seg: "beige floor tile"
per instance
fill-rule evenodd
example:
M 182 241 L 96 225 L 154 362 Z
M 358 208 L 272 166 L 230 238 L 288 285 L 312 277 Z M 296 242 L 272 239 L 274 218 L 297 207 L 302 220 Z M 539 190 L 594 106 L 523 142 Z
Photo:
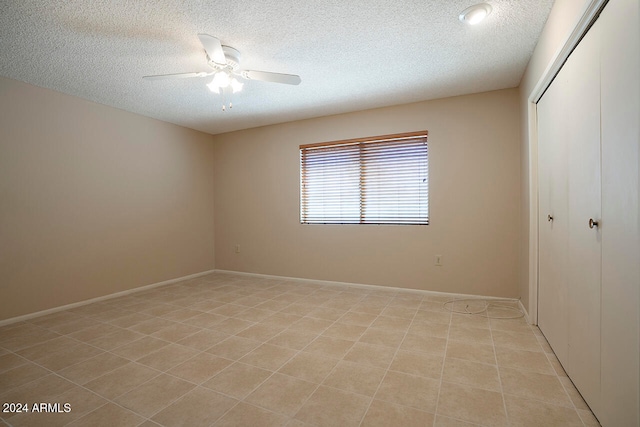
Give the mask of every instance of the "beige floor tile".
M 268 342 L 270 344 L 297 350 L 301 350 L 318 337 L 317 334 L 288 329 L 271 338 Z
M 297 315 L 288 314 L 282 313 L 276 313 L 261 321 L 260 324 L 266 326 L 282 326 L 287 328 L 294 323 L 302 319 L 302 317 Z
M 265 326 L 260 324 L 256 324 L 245 329 L 240 332 L 236 333 L 236 336 L 240 337 L 254 340 L 263 343 L 269 340 L 277 335 L 283 331 L 286 328 L 282 326 Z
M 92 358 L 71 366 L 58 372 L 58 374 L 69 380 L 79 384 L 84 384 L 100 376 L 127 364 L 129 360 L 110 353 L 103 353 Z
M 548 342 L 544 336 L 535 336 L 538 341 L 544 352 L 551 354 L 553 353 L 553 350 Z
M 262 303 L 257 305 L 256 308 L 257 308 L 270 311 L 277 312 L 281 310 L 290 304 L 289 302 L 277 300 L 278 299 L 273 299 L 262 302 Z
M 429 321 L 417 320 L 414 319 L 408 331 L 409 334 L 420 335 L 424 335 L 443 338 L 447 338 L 449 333 L 449 324 L 442 323 Z
M 215 309 L 210 312 L 212 313 L 219 314 L 223 316 L 234 317 L 247 309 L 247 307 L 239 304 L 229 303 Z
M 242 363 L 236 362 L 223 370 L 209 380 L 201 385 L 224 394 L 240 399 L 244 398 L 269 377 L 273 374 L 272 372 Z
M 545 353 L 556 375 L 560 377 L 567 377 L 567 376 L 566 372 L 554 353 Z
M 78 344 L 69 346 L 65 349 L 54 353 L 48 356 L 38 360 L 38 364 L 54 371 L 63 369 L 91 358 L 103 353 L 103 351 L 99 349 L 79 342 Z
M 476 427 L 479 425 L 463 421 L 448 417 L 441 416 L 440 414 L 435 417 L 434 427 Z
M 0 356 L 0 374 L 9 370 L 28 363 L 26 359 L 15 354 L 6 352 Z
M 447 350 L 446 354 L 447 358 L 454 358 L 489 364 L 496 364 L 496 358 L 494 348 L 492 345 L 478 344 L 461 341 L 449 340 L 447 344 Z
M 346 313 L 339 319 L 338 323 L 352 324 L 354 325 L 367 327 L 371 325 L 377 318 L 377 314 L 372 314 L 359 312 L 355 312 L 351 311 Z
M 356 303 L 350 310 L 350 312 L 357 313 L 361 313 L 376 316 L 380 315 L 384 310 L 386 308 L 386 304 L 379 305 L 375 304 L 361 303 Z
M 505 402 L 510 423 L 512 426 L 525 427 L 551 426 L 566 427 L 579 427 L 583 426 L 582 421 L 575 409 L 541 402 L 536 400 L 529 400 L 509 395 L 505 395 Z
M 216 325 L 215 330 L 229 335 L 233 335 L 253 325 L 255 323 L 235 318 L 229 318 Z
M 152 420 L 163 426 L 170 427 L 180 427 L 203 426 L 211 425 L 237 403 L 237 400 L 228 397 L 209 389 L 198 387 L 185 395 L 151 418 Z
M 155 333 L 171 326 L 175 324 L 175 322 L 165 319 L 155 317 L 155 318 L 142 322 L 130 328 L 132 330 L 140 333 L 149 335 Z
M 418 321 L 423 322 L 441 323 L 448 326 L 451 321 L 451 313 L 442 311 L 418 310 L 414 319 Z
M 390 305 L 385 308 L 381 314 L 383 316 L 398 317 L 407 319 L 412 320 L 416 314 L 418 310 L 417 308 L 413 308 L 401 306 L 392 306 Z
M 427 311 L 440 312 L 444 313 L 445 312 L 449 313 L 444 309 L 443 304 L 444 301 L 440 302 L 432 300 L 429 299 L 422 302 L 418 309 L 421 311 Z
M 327 307 L 321 306 L 311 311 L 308 315 L 309 317 L 322 319 L 331 321 L 335 321 L 342 317 L 348 310 Z
M 380 346 L 384 346 L 396 349 L 399 347 L 403 340 L 405 333 L 387 329 L 369 328 L 364 333 L 359 339 L 359 342 Z
M 469 315 L 453 313 L 451 319 L 451 326 L 466 326 L 487 329 L 491 328 L 490 327 L 489 319 L 487 317 L 476 315 Z
M 177 342 L 177 344 L 203 351 L 208 349 L 230 337 L 230 335 L 214 330 L 204 329 Z
M 354 345 L 344 357 L 344 361 L 349 361 L 380 368 L 387 369 L 391 362 L 396 352 L 395 348 L 379 346 L 360 342 L 356 342 Z
M 215 328 L 216 325 L 227 319 L 227 317 L 225 316 L 205 312 L 200 314 L 199 314 L 182 321 L 182 323 L 192 326 L 200 328 Z
M 309 352 L 316 353 L 335 358 L 343 358 L 356 342 L 353 341 L 330 337 L 320 336 L 306 347 L 304 349 L 305 352 Z
M 208 352 L 224 358 L 232 360 L 237 360 L 261 345 L 260 342 L 244 338 L 232 336 L 227 339 L 220 342 L 206 351 Z
M 384 316 L 382 315 L 377 317 L 375 321 L 371 325 L 372 329 L 373 328 L 385 329 L 395 331 L 399 333 L 405 333 L 408 329 L 412 322 L 412 320 L 407 318 Z
M 191 382 L 196 384 L 200 384 L 208 380 L 234 362 L 208 353 L 201 353 L 167 371 L 167 373 Z
M 54 374 L 51 374 L 46 376 L 36 379 L 17 388 L 15 388 L 2 395 L 2 403 L 9 402 L 33 403 L 44 402 L 53 402 L 57 396 L 76 386 L 71 382 Z
M 521 371 L 513 369 L 500 367 L 499 369 L 504 393 L 526 398 L 539 400 L 547 403 L 569 407 L 573 406 L 567 394 L 561 384 L 558 377 L 554 375 L 550 375 L 527 371 Z
M 565 390 L 569 396 L 572 402 L 577 409 L 588 410 L 590 409 L 579 392 L 576 388 L 572 381 L 567 377 L 558 377 Z
M 143 313 L 137 312 L 129 314 L 113 321 L 109 323 L 122 328 L 129 328 L 149 319 L 154 318 L 151 316 Z
M 281 367 L 297 353 L 297 351 L 292 349 L 267 344 L 263 344 L 240 359 L 241 362 L 272 371 L 276 371 Z
M 391 426 L 414 427 L 423 427 L 433 425 L 434 415 L 430 413 L 413 408 L 405 407 L 382 401 L 374 400 L 371 404 L 361 424 L 362 427 L 387 427 Z
M 170 345 L 163 347 L 148 355 L 137 360 L 136 362 L 160 371 L 165 371 L 170 369 L 191 358 L 199 353 L 197 350 L 187 347 L 175 344 L 170 344 Z
M 289 418 L 283 415 L 279 414 L 242 402 L 240 402 L 213 425 L 216 427 L 230 427 L 249 426 L 272 427 L 280 427 L 286 424 Z
M 534 352 L 523 350 L 510 349 L 510 348 L 497 346 L 496 349 L 497 364 L 500 366 L 522 370 L 534 371 L 535 372 L 547 374 L 556 374 L 546 356 L 544 352 Z
M 321 354 L 301 352 L 294 357 L 279 370 L 279 372 L 288 375 L 293 376 L 306 381 L 319 384 L 325 379 L 337 364 L 339 359 L 328 357 Z
M 150 417 L 188 392 L 193 389 L 195 385 L 166 374 L 161 374 L 127 393 L 115 399 L 114 401 L 124 407 L 144 417 Z
M 502 395 L 501 393 L 488 390 L 475 388 L 465 385 L 443 382 L 440 391 L 440 396 L 438 401 L 437 416 L 441 415 L 447 417 L 487 426 L 506 426 L 507 422 Z
M 184 322 L 189 319 L 199 315 L 203 313 L 202 311 L 195 310 L 188 308 L 184 308 L 166 313 L 159 316 L 159 317 L 176 322 Z
M 405 337 L 400 346 L 400 350 L 410 351 L 414 351 L 432 353 L 438 355 L 444 356 L 447 342 L 445 338 L 436 337 L 428 335 L 408 333 Z
M 123 394 L 157 376 L 160 372 L 145 366 L 140 365 L 134 362 L 130 363 L 97 378 L 84 385 L 87 388 L 108 399 L 112 399 Z
M 408 374 L 420 376 L 437 379 L 440 379 L 442 371 L 443 357 L 423 352 L 415 352 L 399 350 L 389 368 L 391 370 L 401 372 Z
M 65 336 L 60 336 L 43 343 L 25 348 L 18 351 L 15 353 L 31 361 L 37 361 L 49 356 L 56 352 L 64 350 L 72 346 L 78 345 L 78 341 Z
M 311 312 L 317 308 L 315 304 L 299 302 L 294 303 L 289 305 L 280 310 L 281 313 L 292 314 L 302 316 L 307 316 Z
M 92 411 L 108 403 L 106 400 L 91 392 L 79 386 L 75 386 L 55 398 L 55 402 L 50 403 L 60 403 L 60 408 L 53 412 L 32 412 L 17 414 L 10 419 L 11 425 L 15 427 L 30 426 L 42 426 L 53 427 L 66 425 Z M 69 407 L 65 408 L 64 403 L 69 403 Z M 66 408 L 70 410 L 65 413 Z
M 120 329 L 109 334 L 86 342 L 90 345 L 106 350 L 111 350 L 142 338 L 145 335 L 126 329 Z
M 471 343 L 490 345 L 492 345 L 492 335 L 489 329 L 486 329 L 471 327 L 467 325 L 452 325 L 449 332 L 449 339 Z
M 355 393 L 371 397 L 375 394 L 385 374 L 385 370 L 374 367 L 346 361 L 340 361 L 331 373 L 322 384 L 325 386 L 337 388 L 351 393 Z
M 370 398 L 350 393 L 321 386 L 314 393 L 297 413 L 294 418 L 314 426 L 323 427 L 344 426 L 342 427 L 358 426 L 370 402 Z
M 36 345 L 55 338 L 60 337 L 60 334 L 47 330 L 38 328 L 34 326 L 26 327 L 18 328 L 5 336 L 7 337 L 0 338 L 0 346 L 8 350 L 16 352 L 15 351 Z M 25 333 L 16 333 L 16 331 L 25 331 Z
M 116 425 L 120 427 L 135 427 L 142 423 L 145 419 L 138 415 L 117 405 L 109 403 L 95 410 L 68 425 L 74 427 L 86 426 L 99 427 L 111 427 Z
M 100 322 L 96 320 L 88 318 L 81 318 L 81 319 L 73 321 L 52 327 L 48 327 L 48 329 L 54 332 L 65 335 L 75 333 L 92 326 L 100 325 Z
M 293 323 L 289 327 L 290 329 L 299 330 L 305 332 L 319 334 L 323 333 L 327 328 L 331 326 L 334 322 L 322 319 L 311 318 L 307 317 L 304 317 L 299 320 Z
M 130 360 L 137 360 L 153 352 L 170 344 L 169 342 L 148 336 L 145 336 L 137 340 L 112 350 L 110 352 Z
M 201 331 L 203 329 L 197 327 L 179 323 L 178 323 L 165 328 L 164 328 L 159 331 L 152 334 L 151 336 L 160 339 L 171 342 L 177 342 L 189 336 Z
M 592 412 L 590 410 L 586 410 L 578 409 L 578 413 L 582 421 L 586 427 L 599 427 L 601 426 L 599 422 Z
M 289 416 L 293 416 L 317 387 L 317 385 L 289 376 L 275 373 L 247 397 L 246 396 L 245 401 L 269 410 Z
M 259 322 L 273 315 L 272 311 L 255 308 L 249 308 L 242 312 L 235 315 L 234 317 L 240 319 L 252 322 Z
M 491 330 L 499 330 L 515 332 L 520 333 L 528 333 L 534 331 L 524 318 L 519 318 L 517 319 L 490 319 Z
M 433 379 L 415 376 L 397 372 L 389 371 L 386 375 L 375 396 L 376 399 L 382 400 L 400 405 L 412 407 L 429 412 L 435 413 L 438 391 L 439 381 Z
M 452 382 L 469 385 L 475 387 L 501 392 L 501 386 L 497 367 L 494 365 L 475 362 L 453 358 L 446 358 L 443 373 L 443 381 Z
M 366 331 L 367 327 L 355 325 L 340 323 L 335 323 L 323 332 L 322 335 L 337 338 L 354 341 L 358 340 L 362 334 Z
M 492 330 L 492 334 L 495 346 L 498 347 L 505 347 L 519 350 L 534 351 L 532 352 L 541 351 L 541 347 L 533 332 L 521 333 L 509 331 Z
M 49 371 L 37 365 L 30 362 L 28 362 L 17 367 L 8 370 L 0 374 L 0 384 L 2 384 L 2 390 L 7 391 L 13 388 L 18 387 L 31 381 L 45 376 L 49 374 Z

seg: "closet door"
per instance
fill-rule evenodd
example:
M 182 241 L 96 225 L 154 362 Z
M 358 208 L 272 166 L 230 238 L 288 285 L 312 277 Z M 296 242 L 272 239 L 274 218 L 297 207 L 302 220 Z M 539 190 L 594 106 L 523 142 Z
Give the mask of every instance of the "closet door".
M 600 108 L 600 27 L 597 21 L 572 53 L 538 104 L 539 178 L 539 298 L 538 315 L 539 326 L 568 374 L 591 408 L 597 413 L 601 401 L 600 388 L 601 229 L 606 225 L 601 222 Z
M 606 226 L 601 220 L 600 109 L 600 21 L 596 22 L 571 55 L 561 72 L 569 76 L 565 90 L 570 103 L 563 116 L 564 125 L 567 129 L 569 185 L 568 193 L 569 209 L 568 271 L 569 359 L 564 368 L 594 412 L 598 412 L 600 401 L 600 365 L 601 277 L 601 229 Z
M 568 357 L 568 312 L 567 308 L 569 296 L 567 284 L 568 242 L 568 178 L 567 174 L 568 158 L 566 139 L 567 130 L 563 121 L 555 120 L 567 107 L 565 93 L 562 87 L 567 83 L 565 78 L 558 76 L 538 104 L 538 122 L 543 125 L 538 129 L 539 152 L 539 266 L 538 325 L 562 364 L 566 364 Z

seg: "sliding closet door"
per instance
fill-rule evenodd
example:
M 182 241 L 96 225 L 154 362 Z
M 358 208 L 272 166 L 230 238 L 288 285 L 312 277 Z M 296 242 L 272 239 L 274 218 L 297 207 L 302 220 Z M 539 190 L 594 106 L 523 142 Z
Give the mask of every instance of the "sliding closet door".
M 601 236 L 601 229 L 606 226 L 601 219 L 600 112 L 600 27 L 597 21 L 572 53 L 538 104 L 539 178 L 539 300 L 538 315 L 539 326 L 565 369 L 591 408 L 596 412 L 600 404 Z
M 607 227 L 601 221 L 600 107 L 600 21 L 596 22 L 571 55 L 561 72 L 569 77 L 565 91 L 570 103 L 563 116 L 564 125 L 567 129 L 569 185 L 568 193 L 569 209 L 568 285 L 569 293 L 569 359 L 565 369 L 596 414 L 600 400 L 601 251 L 602 227 Z
M 567 82 L 559 75 L 538 104 L 538 121 L 541 125 L 538 130 L 539 150 L 539 282 L 538 309 L 538 325 L 554 350 L 561 363 L 565 364 L 568 357 L 568 310 L 569 298 L 567 285 L 568 213 L 568 178 L 567 174 L 568 160 L 566 139 L 567 131 L 564 122 L 555 119 L 568 108 L 562 87 Z

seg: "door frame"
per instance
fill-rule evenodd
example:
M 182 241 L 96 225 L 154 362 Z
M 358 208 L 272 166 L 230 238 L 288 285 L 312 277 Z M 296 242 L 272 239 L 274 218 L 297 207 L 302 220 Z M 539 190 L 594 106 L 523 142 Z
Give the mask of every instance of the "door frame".
M 538 157 L 537 103 L 551 83 L 575 48 L 604 8 L 608 0 L 588 0 L 580 17 L 563 44 L 554 55 L 527 98 L 527 105 L 529 172 L 529 189 L 528 193 L 529 205 L 529 256 L 528 265 L 529 275 L 528 279 L 529 299 L 528 315 L 530 324 L 538 324 L 538 285 L 539 259 L 538 255 L 539 245 L 539 234 L 538 230 L 539 218 Z

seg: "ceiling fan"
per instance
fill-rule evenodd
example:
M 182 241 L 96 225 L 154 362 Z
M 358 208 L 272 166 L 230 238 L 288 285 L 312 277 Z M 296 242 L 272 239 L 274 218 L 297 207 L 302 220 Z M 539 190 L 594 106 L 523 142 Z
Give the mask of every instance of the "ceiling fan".
M 198 34 L 199 39 L 206 53 L 208 65 L 214 70 L 207 72 L 195 72 L 157 75 L 143 76 L 144 80 L 153 80 L 183 78 L 189 78 L 213 76 L 213 80 L 207 85 L 212 92 L 223 93 L 224 89 L 231 86 L 233 92 L 237 92 L 241 90 L 243 84 L 234 77 L 250 80 L 255 80 L 293 85 L 299 85 L 302 79 L 297 75 L 251 70 L 244 70 L 240 69 L 240 62 L 241 56 L 238 50 L 229 46 L 222 45 L 219 39 L 210 35 L 204 34 Z

